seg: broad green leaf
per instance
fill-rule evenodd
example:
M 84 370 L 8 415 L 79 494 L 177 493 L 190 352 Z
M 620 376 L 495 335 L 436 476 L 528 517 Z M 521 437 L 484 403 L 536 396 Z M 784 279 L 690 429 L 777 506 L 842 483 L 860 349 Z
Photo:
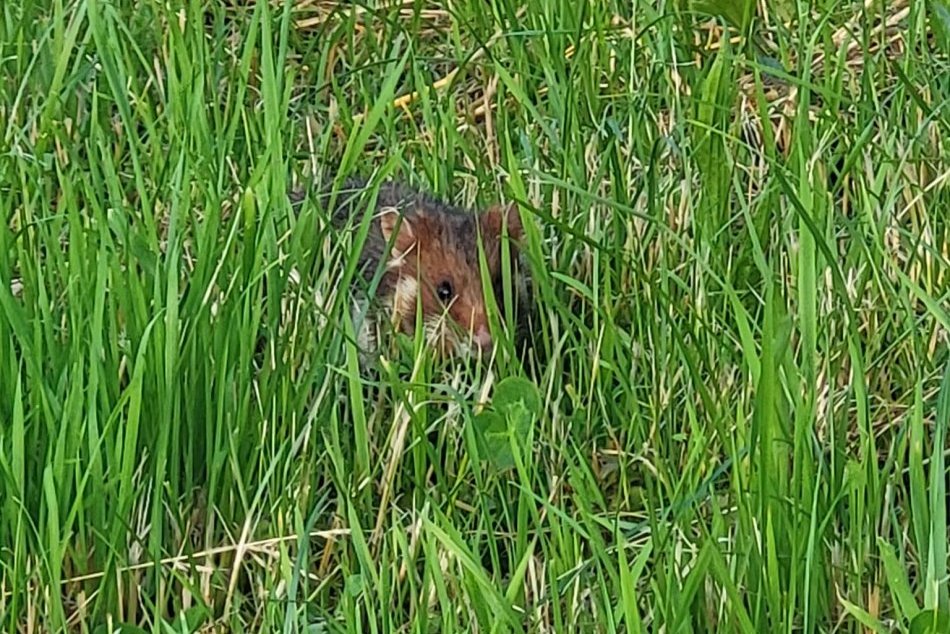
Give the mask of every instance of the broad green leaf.
M 486 410 L 477 415 L 473 420 L 476 438 L 483 459 L 487 459 L 498 471 L 506 470 L 514 467 L 514 461 L 509 438 L 508 426 L 506 418 L 494 411 Z
M 910 628 L 910 634 L 945 634 L 950 632 L 950 614 L 937 610 L 926 610 L 921 612 L 911 621 Z
M 495 410 L 502 413 L 510 412 L 516 404 L 521 403 L 528 413 L 533 416 L 539 415 L 542 408 L 541 398 L 537 387 L 527 379 L 516 377 L 507 377 L 498 383 L 492 400 L 492 404 Z

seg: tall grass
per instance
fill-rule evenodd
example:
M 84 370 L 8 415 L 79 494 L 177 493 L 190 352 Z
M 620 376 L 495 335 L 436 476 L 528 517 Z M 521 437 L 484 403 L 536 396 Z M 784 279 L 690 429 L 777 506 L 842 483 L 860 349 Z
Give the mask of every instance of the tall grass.
M 342 632 L 573 631 L 943 631 L 948 617 L 946 448 L 950 406 L 950 223 L 946 157 L 948 62 L 933 39 L 924 3 L 784 2 L 760 9 L 742 34 L 680 3 L 463 0 L 451 3 L 186 3 L 16 0 L 0 7 L 0 126 L 0 588 L 0 623 L 5 631 L 270 631 Z M 492 364 L 461 365 L 433 360 L 418 340 L 385 349 L 373 372 L 361 371 L 348 299 L 361 232 L 334 233 L 319 196 L 292 210 L 287 189 L 354 173 L 380 180 L 397 177 L 469 206 L 516 200 L 528 228 L 523 247 L 535 287 L 528 349 L 502 344 Z M 515 376 L 533 384 L 540 406 L 518 409 L 488 439 L 482 410 Z

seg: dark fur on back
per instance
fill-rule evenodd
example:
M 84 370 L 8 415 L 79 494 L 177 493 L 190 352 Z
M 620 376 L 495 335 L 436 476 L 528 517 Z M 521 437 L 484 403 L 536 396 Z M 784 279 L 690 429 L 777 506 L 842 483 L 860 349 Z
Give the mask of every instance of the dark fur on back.
M 422 215 L 432 220 L 428 227 L 438 234 L 430 237 L 438 239 L 444 249 L 462 257 L 467 267 L 478 272 L 478 215 L 473 211 L 449 204 L 431 195 L 398 182 L 387 182 L 379 185 L 374 215 L 387 208 L 393 208 L 408 221 L 416 225 Z M 369 185 L 363 180 L 352 178 L 344 182 L 337 193 L 336 206 L 332 215 L 334 223 L 341 229 L 359 224 L 369 199 Z M 372 276 L 386 252 L 387 244 L 378 222 L 374 220 L 364 243 L 361 258 L 365 275 Z

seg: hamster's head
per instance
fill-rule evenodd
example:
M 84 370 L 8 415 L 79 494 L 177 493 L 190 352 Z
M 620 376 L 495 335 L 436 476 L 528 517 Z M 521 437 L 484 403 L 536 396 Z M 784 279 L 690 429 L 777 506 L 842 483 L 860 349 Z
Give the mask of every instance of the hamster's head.
M 404 331 L 411 334 L 415 326 L 417 309 L 421 307 L 427 343 L 443 354 L 465 354 L 473 351 L 490 349 L 493 343 L 489 328 L 487 303 L 483 290 L 479 261 L 479 236 L 484 251 L 492 289 L 497 293 L 501 287 L 502 263 L 505 229 L 512 245 L 522 237 L 523 229 L 517 208 L 513 206 L 494 206 L 481 215 L 420 207 L 401 213 L 392 207 L 381 210 L 380 225 L 383 239 L 392 246 L 387 268 L 392 294 L 392 310 Z

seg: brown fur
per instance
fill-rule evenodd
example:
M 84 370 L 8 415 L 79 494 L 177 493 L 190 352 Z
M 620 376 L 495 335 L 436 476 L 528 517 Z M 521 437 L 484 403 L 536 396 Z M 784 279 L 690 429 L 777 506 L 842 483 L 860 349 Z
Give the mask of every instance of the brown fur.
M 424 323 L 431 332 L 430 342 L 447 353 L 469 339 L 488 346 L 488 312 L 480 275 L 478 246 L 480 235 L 492 284 L 500 305 L 503 232 L 506 225 L 509 239 L 515 243 L 522 238 L 523 230 L 517 207 L 493 206 L 481 215 L 472 210 L 457 207 L 400 184 L 388 183 L 380 186 L 372 224 L 361 254 L 362 270 L 367 279 L 371 279 L 380 264 L 386 267 L 379 287 L 377 299 L 387 301 L 400 328 L 410 335 L 416 323 L 416 302 L 394 297 L 401 281 L 408 277 L 415 280 Z M 362 181 L 349 181 L 340 192 L 334 218 L 341 226 L 360 221 L 367 202 L 358 195 L 367 189 Z M 438 296 L 439 285 L 447 282 L 452 288 L 452 298 L 444 303 Z M 405 283 L 402 288 L 411 289 L 414 285 Z M 514 251 L 511 264 L 517 265 Z

